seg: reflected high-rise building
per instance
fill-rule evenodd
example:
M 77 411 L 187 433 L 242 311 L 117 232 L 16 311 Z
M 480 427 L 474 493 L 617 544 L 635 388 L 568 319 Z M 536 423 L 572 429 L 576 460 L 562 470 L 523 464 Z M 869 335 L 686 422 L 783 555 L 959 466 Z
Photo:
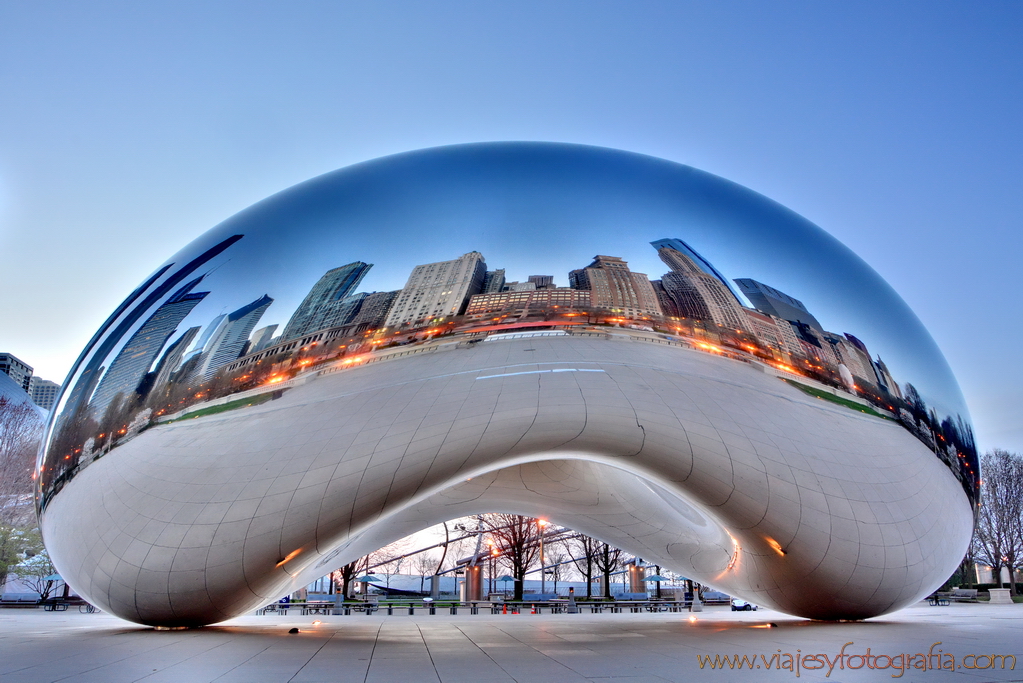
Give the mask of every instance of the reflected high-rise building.
M 274 333 L 278 328 L 279 324 L 274 324 L 258 329 L 251 335 L 249 347 L 245 353 L 254 353 L 268 347 L 272 342 Z
M 458 259 L 415 266 L 393 305 L 386 320 L 386 326 L 390 328 L 409 325 L 414 326 L 427 323 L 433 319 L 460 315 L 464 311 L 470 297 L 481 292 L 487 270 L 484 258 L 479 252 L 474 251 L 465 254 Z
M 351 322 L 352 325 L 366 324 L 370 330 L 383 326 L 389 311 L 401 290 L 382 292 L 374 292 L 367 295 L 363 301 L 358 313 Z
M 180 337 L 170 344 L 154 370 L 153 387 L 159 387 L 169 382 L 173 373 L 180 367 L 186 351 L 201 329 L 199 325 L 186 330 Z
M 662 276 L 662 284 L 667 294 L 675 303 L 681 317 L 691 318 L 708 321 L 725 327 L 742 330 L 749 330 L 750 326 L 743 307 L 733 293 L 722 281 L 719 276 L 708 273 L 707 266 L 697 262 L 687 254 L 674 247 L 658 247 L 658 256 L 672 271 Z M 658 240 L 654 245 L 671 240 Z
M 585 268 L 571 271 L 569 275 L 570 284 L 573 289 L 583 289 L 591 291 L 592 306 L 620 312 L 628 317 L 662 316 L 662 312 L 655 291 L 646 274 L 631 272 L 626 261 L 619 257 L 603 255 L 596 255 L 592 263 Z
M 553 281 L 554 277 L 550 275 L 533 275 L 528 276 L 527 281 L 533 283 L 536 289 L 543 289 L 552 288 L 555 286 Z
M 236 359 L 240 356 L 253 329 L 265 311 L 274 301 L 270 296 L 263 296 L 227 315 L 210 341 L 208 350 L 204 351 L 196 373 L 205 381 L 211 378 L 220 368 Z
M 131 337 L 114 359 L 97 387 L 90 404 L 97 416 L 103 412 L 117 394 L 127 397 L 137 389 L 163 347 L 178 325 L 210 292 L 191 292 L 204 277 L 200 276 L 178 290 L 147 319 Z
M 501 292 L 505 285 L 506 280 L 505 275 L 505 269 L 498 269 L 494 271 L 487 271 L 485 276 L 483 288 L 481 293 L 492 293 Z
M 712 263 L 705 258 L 684 241 L 678 238 L 666 238 L 649 242 L 653 247 L 659 251 L 666 248 L 675 250 L 683 254 L 689 258 L 694 266 L 706 274 L 714 277 L 741 303 L 735 295 L 730 282 L 714 267 Z
M 335 326 L 340 313 L 346 313 L 344 300 L 353 293 L 373 265 L 357 261 L 327 271 L 315 284 L 295 311 L 286 326 L 282 335 L 282 341 L 299 337 L 313 331 Z
M 809 312 L 801 301 L 761 282 L 748 278 L 739 278 L 735 280 L 742 293 L 746 296 L 756 309 L 768 314 L 787 320 L 802 323 L 809 325 L 819 332 L 823 332 L 823 328 L 814 316 Z

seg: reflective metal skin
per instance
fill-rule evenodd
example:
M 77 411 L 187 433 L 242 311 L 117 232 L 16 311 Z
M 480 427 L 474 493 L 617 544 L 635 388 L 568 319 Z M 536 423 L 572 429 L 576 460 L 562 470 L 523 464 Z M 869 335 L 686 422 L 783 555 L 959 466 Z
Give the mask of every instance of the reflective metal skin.
M 901 300 L 870 268 L 816 226 L 756 193 L 686 166 L 616 150 L 546 143 L 492 143 L 421 150 L 358 164 L 292 187 L 230 218 L 169 259 L 114 312 L 86 347 L 65 385 L 37 471 L 37 502 L 44 539 L 58 570 L 86 599 L 123 618 L 156 626 L 203 625 L 245 613 L 393 540 L 446 519 L 484 511 L 541 515 L 754 603 L 815 619 L 860 619 L 895 610 L 930 592 L 956 568 L 970 538 L 979 476 L 969 417 L 954 378 L 927 333 Z

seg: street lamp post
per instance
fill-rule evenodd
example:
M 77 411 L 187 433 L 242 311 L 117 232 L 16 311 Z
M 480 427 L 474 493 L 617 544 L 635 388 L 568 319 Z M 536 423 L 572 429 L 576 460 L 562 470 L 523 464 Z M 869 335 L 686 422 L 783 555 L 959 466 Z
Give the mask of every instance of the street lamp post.
M 547 521 L 539 518 L 537 522 L 540 530 L 539 545 L 541 569 L 541 593 L 545 593 L 545 569 L 544 548 L 543 544 L 544 538 L 544 533 Z

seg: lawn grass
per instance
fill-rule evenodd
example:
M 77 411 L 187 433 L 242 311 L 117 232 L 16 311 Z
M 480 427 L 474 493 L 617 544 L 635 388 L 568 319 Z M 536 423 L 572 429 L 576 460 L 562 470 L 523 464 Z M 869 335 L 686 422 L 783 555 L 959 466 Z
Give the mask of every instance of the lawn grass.
M 817 389 L 786 378 L 781 378 L 786 382 L 807 394 L 866 414 L 886 419 L 890 419 L 889 417 L 878 412 L 867 406 L 854 401 L 837 396 L 828 392 Z
M 261 404 L 272 399 L 274 392 L 268 392 L 258 395 L 194 411 L 173 420 L 168 420 L 165 424 L 221 413 L 237 409 Z

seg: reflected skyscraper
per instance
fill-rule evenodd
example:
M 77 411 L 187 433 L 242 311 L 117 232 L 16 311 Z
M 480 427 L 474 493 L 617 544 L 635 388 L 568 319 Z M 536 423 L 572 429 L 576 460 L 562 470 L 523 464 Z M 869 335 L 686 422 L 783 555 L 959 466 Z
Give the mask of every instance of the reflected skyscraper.
M 592 263 L 585 268 L 571 271 L 569 277 L 572 289 L 590 290 L 592 306 L 620 312 L 627 316 L 658 316 L 662 315 L 656 294 L 646 274 L 631 272 L 626 261 L 619 257 L 603 255 L 596 255 Z
M 406 283 L 392 306 L 386 321 L 386 327 L 397 327 L 424 322 L 432 319 L 459 315 L 464 311 L 470 297 L 481 292 L 487 270 L 483 255 L 474 251 L 465 254 L 458 259 L 415 266 Z
M 351 322 L 352 325 L 366 324 L 371 330 L 383 325 L 390 310 L 400 291 L 400 290 L 381 292 L 374 292 L 367 295 L 363 301 L 358 313 Z
M 682 317 L 704 320 L 726 327 L 741 330 L 749 330 L 750 324 L 740 303 L 719 277 L 708 273 L 706 268 L 685 253 L 671 247 L 660 247 L 657 252 L 660 258 L 672 270 L 662 277 L 663 286 L 667 293 L 673 300 Z
M 741 303 L 735 295 L 730 282 L 710 262 L 684 241 L 678 238 L 666 238 L 649 242 L 653 247 L 659 251 L 666 248 L 675 250 L 687 256 L 691 260 L 692 265 L 706 274 L 714 277 L 736 298 L 737 302 Z
M 252 333 L 249 347 L 244 353 L 252 353 L 260 351 L 270 345 L 273 339 L 274 333 L 279 326 L 276 323 L 259 329 Z
M 735 280 L 741 291 L 749 300 L 755 308 L 763 312 L 786 320 L 798 322 L 809 325 L 819 332 L 823 332 L 823 328 L 817 320 L 806 308 L 801 301 L 761 282 L 748 278 L 739 278 Z
M 502 291 L 504 287 L 506 279 L 505 274 L 505 269 L 498 269 L 494 271 L 487 271 L 481 293 L 494 293 Z
M 169 346 L 154 371 L 153 387 L 158 387 L 167 383 L 174 372 L 180 367 L 186 351 L 199 332 L 201 327 L 195 326 L 188 329 L 176 340 Z
M 329 270 L 319 279 L 296 310 L 287 324 L 282 335 L 282 341 L 299 337 L 310 332 L 334 326 L 339 313 L 343 313 L 345 308 L 344 299 L 353 293 L 373 265 L 357 261 Z
M 272 304 L 273 299 L 265 295 L 227 315 L 210 341 L 208 350 L 203 352 L 203 357 L 196 373 L 205 380 L 210 379 L 220 367 L 228 364 L 240 356 L 251 332 L 265 311 Z
M 101 414 L 117 394 L 128 396 L 136 390 L 151 367 L 158 354 L 181 321 L 207 296 L 210 292 L 190 292 L 204 278 L 200 277 L 190 282 L 176 292 L 150 316 L 130 338 L 115 358 L 100 382 L 90 403 L 95 414 Z

